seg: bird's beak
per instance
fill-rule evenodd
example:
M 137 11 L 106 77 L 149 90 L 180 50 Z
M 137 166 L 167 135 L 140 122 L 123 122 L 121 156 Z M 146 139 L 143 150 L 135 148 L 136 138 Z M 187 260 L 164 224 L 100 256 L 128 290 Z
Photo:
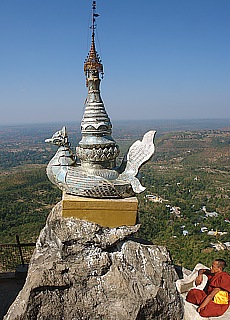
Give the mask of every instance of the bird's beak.
M 46 139 L 45 142 L 47 143 L 51 143 L 53 141 L 50 139 Z

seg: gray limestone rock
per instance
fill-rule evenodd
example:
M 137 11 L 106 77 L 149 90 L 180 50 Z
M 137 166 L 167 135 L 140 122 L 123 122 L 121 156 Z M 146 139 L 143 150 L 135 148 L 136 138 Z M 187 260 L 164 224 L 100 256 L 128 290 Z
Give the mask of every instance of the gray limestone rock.
M 62 320 L 94 320 L 98 319 L 113 320 L 125 320 L 158 319 L 178 320 L 183 318 L 183 308 L 179 294 L 176 289 L 175 282 L 178 277 L 172 264 L 166 248 L 142 243 L 131 236 L 138 230 L 139 225 L 127 227 L 127 226 L 110 229 L 101 227 L 93 223 L 71 218 L 61 218 L 61 203 L 58 203 L 53 209 L 48 217 L 46 225 L 40 234 L 30 264 L 26 283 L 3 320 Z

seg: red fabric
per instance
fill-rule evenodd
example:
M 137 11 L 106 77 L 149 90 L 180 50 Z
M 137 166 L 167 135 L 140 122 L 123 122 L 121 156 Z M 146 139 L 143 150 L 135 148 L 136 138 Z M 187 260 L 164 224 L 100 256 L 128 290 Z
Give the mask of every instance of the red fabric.
M 221 272 L 213 276 L 208 276 L 209 280 L 204 292 L 203 290 L 195 289 L 191 289 L 188 293 L 186 299 L 189 302 L 199 306 L 203 302 L 207 295 L 208 293 L 208 295 L 212 292 L 214 288 L 221 288 L 221 289 L 229 292 L 229 299 L 230 297 L 230 276 L 225 272 Z M 229 306 L 230 301 L 228 305 L 218 304 L 217 304 L 212 301 L 210 301 L 205 307 L 205 308 L 201 310 L 200 315 L 203 317 L 209 317 L 220 316 L 224 314 L 227 310 Z
M 229 306 L 230 305 L 223 305 L 217 304 L 212 301 L 205 307 L 205 308 L 201 310 L 200 315 L 202 317 L 217 317 L 223 315 L 227 310 Z
M 208 285 L 207 289 L 207 293 L 210 294 L 213 290 L 215 288 L 219 288 L 230 293 L 230 275 L 226 272 L 220 272 L 213 276 L 209 277 Z
M 191 289 L 188 293 L 186 299 L 189 302 L 199 306 L 203 301 L 206 297 L 207 295 L 203 290 L 195 289 Z
M 205 308 L 201 310 L 200 315 L 200 316 L 205 317 L 209 317 L 220 316 L 224 314 L 227 310 L 229 306 L 230 305 L 223 305 L 217 304 L 212 301 L 210 301 L 205 307 Z M 189 302 L 199 306 L 204 300 L 205 299 L 207 295 L 204 291 L 197 289 L 191 289 L 188 293 L 186 299 Z

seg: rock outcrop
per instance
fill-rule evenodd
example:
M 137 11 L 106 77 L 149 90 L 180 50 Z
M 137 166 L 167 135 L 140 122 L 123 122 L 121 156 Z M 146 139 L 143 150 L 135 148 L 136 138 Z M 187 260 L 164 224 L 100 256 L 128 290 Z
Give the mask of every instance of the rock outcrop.
M 53 209 L 48 217 L 46 225 L 40 234 L 30 264 L 27 278 L 23 288 L 5 316 L 3 320 L 62 320 L 94 320 L 98 319 L 113 320 L 132 320 L 151 319 L 178 320 L 183 318 L 183 309 L 180 296 L 176 289 L 175 283 L 177 275 L 171 262 L 169 254 L 166 248 L 149 244 L 143 244 L 132 236 L 140 226 L 112 228 L 114 229 L 104 228 L 92 223 L 71 218 L 61 218 L 61 203 L 58 203 Z

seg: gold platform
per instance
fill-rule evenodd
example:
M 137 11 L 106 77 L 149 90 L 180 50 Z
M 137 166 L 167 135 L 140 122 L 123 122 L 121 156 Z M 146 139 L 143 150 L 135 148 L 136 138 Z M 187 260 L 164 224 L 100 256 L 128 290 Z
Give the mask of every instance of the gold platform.
M 136 224 L 138 205 L 138 201 L 136 197 L 132 197 L 123 199 L 98 199 L 81 197 L 67 194 L 63 191 L 62 200 L 62 216 L 66 218 L 73 217 L 78 219 L 85 220 L 96 223 L 104 227 L 111 227 L 109 228 L 117 227 L 125 225 L 128 226 Z

